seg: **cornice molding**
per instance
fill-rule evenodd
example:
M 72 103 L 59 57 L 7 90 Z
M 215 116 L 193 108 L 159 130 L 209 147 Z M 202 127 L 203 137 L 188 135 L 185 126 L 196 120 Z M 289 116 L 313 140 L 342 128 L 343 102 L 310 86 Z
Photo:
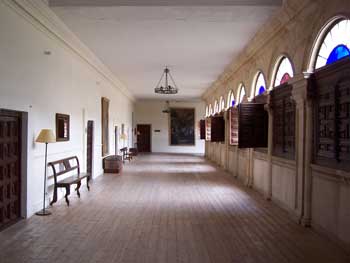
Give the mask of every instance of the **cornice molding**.
M 135 98 L 132 94 L 126 87 L 83 42 L 71 31 L 43 1 L 33 0 L 2 0 L 6 5 L 29 22 L 35 27 L 53 40 L 57 42 L 77 56 L 100 75 L 114 87 L 120 91 L 124 95 L 133 102 L 135 102 Z

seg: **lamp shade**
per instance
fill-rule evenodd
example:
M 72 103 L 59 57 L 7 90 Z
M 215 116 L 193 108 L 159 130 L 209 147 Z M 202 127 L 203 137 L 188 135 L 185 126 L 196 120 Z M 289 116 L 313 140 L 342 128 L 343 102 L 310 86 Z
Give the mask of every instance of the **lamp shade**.
M 125 140 L 127 139 L 127 136 L 124 132 L 122 135 L 121 133 L 120 139 Z
M 52 130 L 50 129 L 42 129 L 36 140 L 36 142 L 41 143 L 52 143 L 56 142 L 56 138 Z

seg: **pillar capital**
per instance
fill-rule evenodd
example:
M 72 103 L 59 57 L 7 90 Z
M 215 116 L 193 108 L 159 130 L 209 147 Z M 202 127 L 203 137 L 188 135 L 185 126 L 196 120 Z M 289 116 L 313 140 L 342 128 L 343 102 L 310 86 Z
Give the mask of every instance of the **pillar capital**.
M 299 108 L 304 107 L 305 103 L 308 99 L 308 90 L 309 84 L 310 78 L 309 80 L 310 75 L 307 73 L 302 73 L 304 74 L 299 74 L 294 77 L 289 84 L 293 85 L 292 96 L 293 99 L 296 103 L 296 107 Z

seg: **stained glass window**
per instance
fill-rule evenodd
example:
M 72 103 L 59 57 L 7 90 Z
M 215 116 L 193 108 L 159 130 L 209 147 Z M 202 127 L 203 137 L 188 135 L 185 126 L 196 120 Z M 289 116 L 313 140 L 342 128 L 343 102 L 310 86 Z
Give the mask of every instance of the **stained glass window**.
M 233 107 L 235 104 L 234 94 L 232 90 L 230 92 L 229 90 L 227 101 L 227 108 Z
M 289 59 L 286 57 L 284 57 L 280 60 L 276 75 L 274 83 L 274 87 L 278 86 L 287 82 L 294 76 L 293 68 L 291 63 Z
M 244 85 L 242 84 L 241 83 L 239 90 L 240 90 L 239 95 L 239 103 L 243 103 L 241 102 L 243 101 L 246 94 Z
M 225 109 L 225 101 L 222 95 L 220 98 L 219 112 L 220 111 L 226 110 Z
M 316 64 L 316 69 L 333 63 L 345 57 L 350 56 L 350 19 L 345 19 L 335 24 L 329 31 L 326 35 L 321 46 L 317 57 Z
M 219 112 L 219 105 L 217 100 L 215 100 L 214 107 L 214 114 Z
M 266 90 L 266 84 L 264 76 L 262 73 L 263 72 L 259 72 L 256 80 L 255 87 L 255 96 L 263 94 Z

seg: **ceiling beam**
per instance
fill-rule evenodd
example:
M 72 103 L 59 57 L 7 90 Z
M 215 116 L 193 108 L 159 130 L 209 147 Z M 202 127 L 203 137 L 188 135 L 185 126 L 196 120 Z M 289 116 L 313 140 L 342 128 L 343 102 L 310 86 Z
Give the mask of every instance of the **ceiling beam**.
M 283 1 L 284 0 L 97 0 L 99 1 L 93 0 L 49 0 L 50 6 L 88 6 L 281 6 Z

